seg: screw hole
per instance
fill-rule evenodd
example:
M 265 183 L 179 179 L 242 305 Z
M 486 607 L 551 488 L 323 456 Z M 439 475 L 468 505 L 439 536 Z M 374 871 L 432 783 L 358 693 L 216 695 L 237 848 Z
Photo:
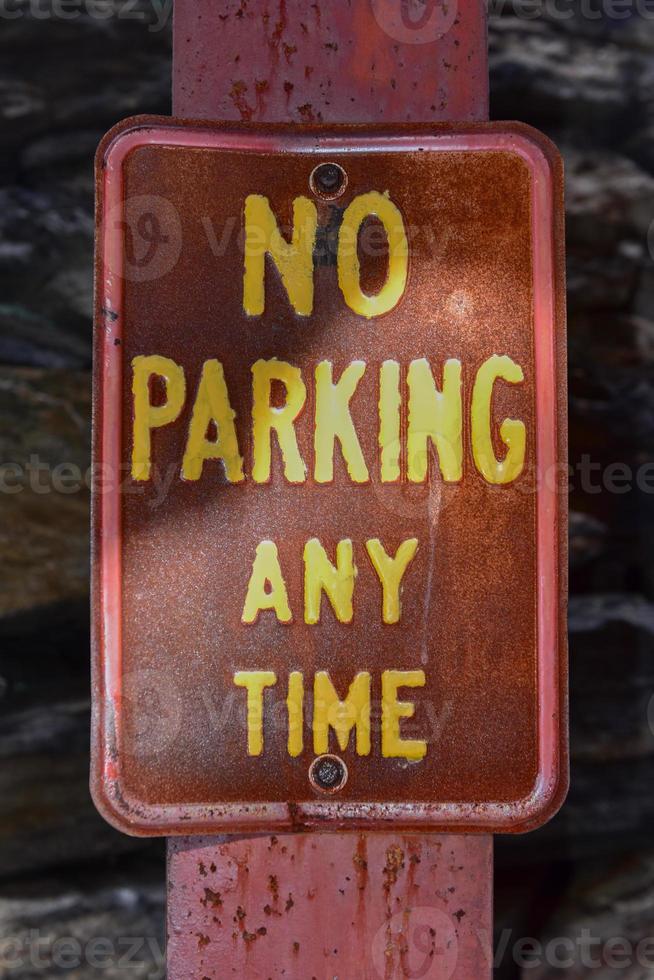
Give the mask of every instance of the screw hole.
M 345 191 L 348 180 L 346 172 L 340 165 L 330 162 L 319 164 L 311 173 L 310 182 L 311 189 L 316 196 L 324 200 L 333 200 L 341 196 Z

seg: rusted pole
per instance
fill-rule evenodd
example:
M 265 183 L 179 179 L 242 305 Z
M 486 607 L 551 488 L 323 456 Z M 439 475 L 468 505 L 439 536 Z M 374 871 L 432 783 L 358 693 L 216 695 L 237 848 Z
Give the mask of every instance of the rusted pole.
M 492 904 L 492 840 L 491 836 L 354 834 L 320 834 L 239 839 L 187 838 L 169 840 L 168 977 L 172 980 L 287 977 L 296 980 L 333 980 L 388 980 L 415 976 L 428 980 L 482 980 L 491 976 Z
M 168 959 L 170 980 L 285 977 L 308 980 L 414 977 L 465 980 L 484 980 L 492 971 L 492 839 L 488 836 L 463 836 L 364 834 L 297 835 L 245 838 L 177 838 L 169 840 Z M 280 0 L 175 0 L 173 109 L 176 116 L 200 119 L 280 122 L 420 122 L 485 120 L 489 112 L 485 0 L 350 0 L 338 3 Z
M 482 0 L 347 0 L 339 2 L 300 0 L 175 0 L 173 71 L 173 114 L 180 117 L 228 121 L 357 123 L 386 123 L 454 121 L 482 121 L 488 118 L 487 4 Z

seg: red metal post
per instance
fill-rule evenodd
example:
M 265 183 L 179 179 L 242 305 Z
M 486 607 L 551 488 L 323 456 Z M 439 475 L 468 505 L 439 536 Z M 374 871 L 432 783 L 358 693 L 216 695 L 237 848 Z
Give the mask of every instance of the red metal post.
M 482 980 L 491 974 L 491 917 L 492 837 L 420 835 L 422 836 L 328 834 L 249 838 L 171 838 L 169 846 L 169 901 L 168 974 L 171 980 L 286 977 L 295 980 L 333 980 L 385 980 L 414 976 L 429 980 Z
M 179 838 L 169 840 L 168 960 L 170 980 L 283 977 L 305 980 L 415 977 L 462 980 L 484 980 L 492 971 L 492 838 L 485 836 L 315 834 L 244 838 Z M 292 122 L 336 122 L 473 121 L 488 118 L 488 84 L 485 0 L 350 0 L 338 4 L 301 0 L 175 0 L 173 110 L 180 117 L 225 120 Z
M 343 0 L 339 3 L 316 0 L 175 0 L 173 110 L 175 116 L 199 119 L 281 122 L 372 123 L 459 121 L 483 121 L 488 115 L 487 17 L 485 0 Z

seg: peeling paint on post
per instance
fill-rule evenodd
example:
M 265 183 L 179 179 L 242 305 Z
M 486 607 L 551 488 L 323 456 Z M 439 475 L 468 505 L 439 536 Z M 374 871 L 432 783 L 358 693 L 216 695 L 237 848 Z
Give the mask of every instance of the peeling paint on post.
M 262 978 L 390 980 L 407 976 L 429 980 L 482 980 L 491 973 L 492 841 L 490 837 L 455 836 L 343 835 L 326 834 L 309 837 L 268 836 L 248 839 L 180 838 L 169 841 L 169 865 L 168 956 L 169 977 L 175 980 L 192 977 L 222 980 L 227 977 Z
M 402 122 L 481 121 L 488 117 L 488 81 L 486 4 L 481 0 L 430 0 L 426 3 L 397 0 L 353 0 L 327 3 L 304 0 L 221 0 L 175 0 L 173 115 L 197 119 L 306 123 L 397 123 Z

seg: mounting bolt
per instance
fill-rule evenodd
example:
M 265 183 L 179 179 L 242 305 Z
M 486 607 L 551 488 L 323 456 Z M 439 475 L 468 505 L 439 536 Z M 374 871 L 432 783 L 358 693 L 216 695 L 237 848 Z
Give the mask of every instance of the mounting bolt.
M 348 771 L 344 762 L 336 755 L 325 754 L 315 759 L 310 767 L 309 778 L 313 788 L 322 793 L 331 794 L 338 792 L 344 787 L 348 779 Z
M 327 162 L 319 165 L 311 172 L 310 181 L 311 189 L 316 196 L 324 200 L 334 200 L 343 194 L 347 186 L 348 179 L 345 170 L 336 163 Z

